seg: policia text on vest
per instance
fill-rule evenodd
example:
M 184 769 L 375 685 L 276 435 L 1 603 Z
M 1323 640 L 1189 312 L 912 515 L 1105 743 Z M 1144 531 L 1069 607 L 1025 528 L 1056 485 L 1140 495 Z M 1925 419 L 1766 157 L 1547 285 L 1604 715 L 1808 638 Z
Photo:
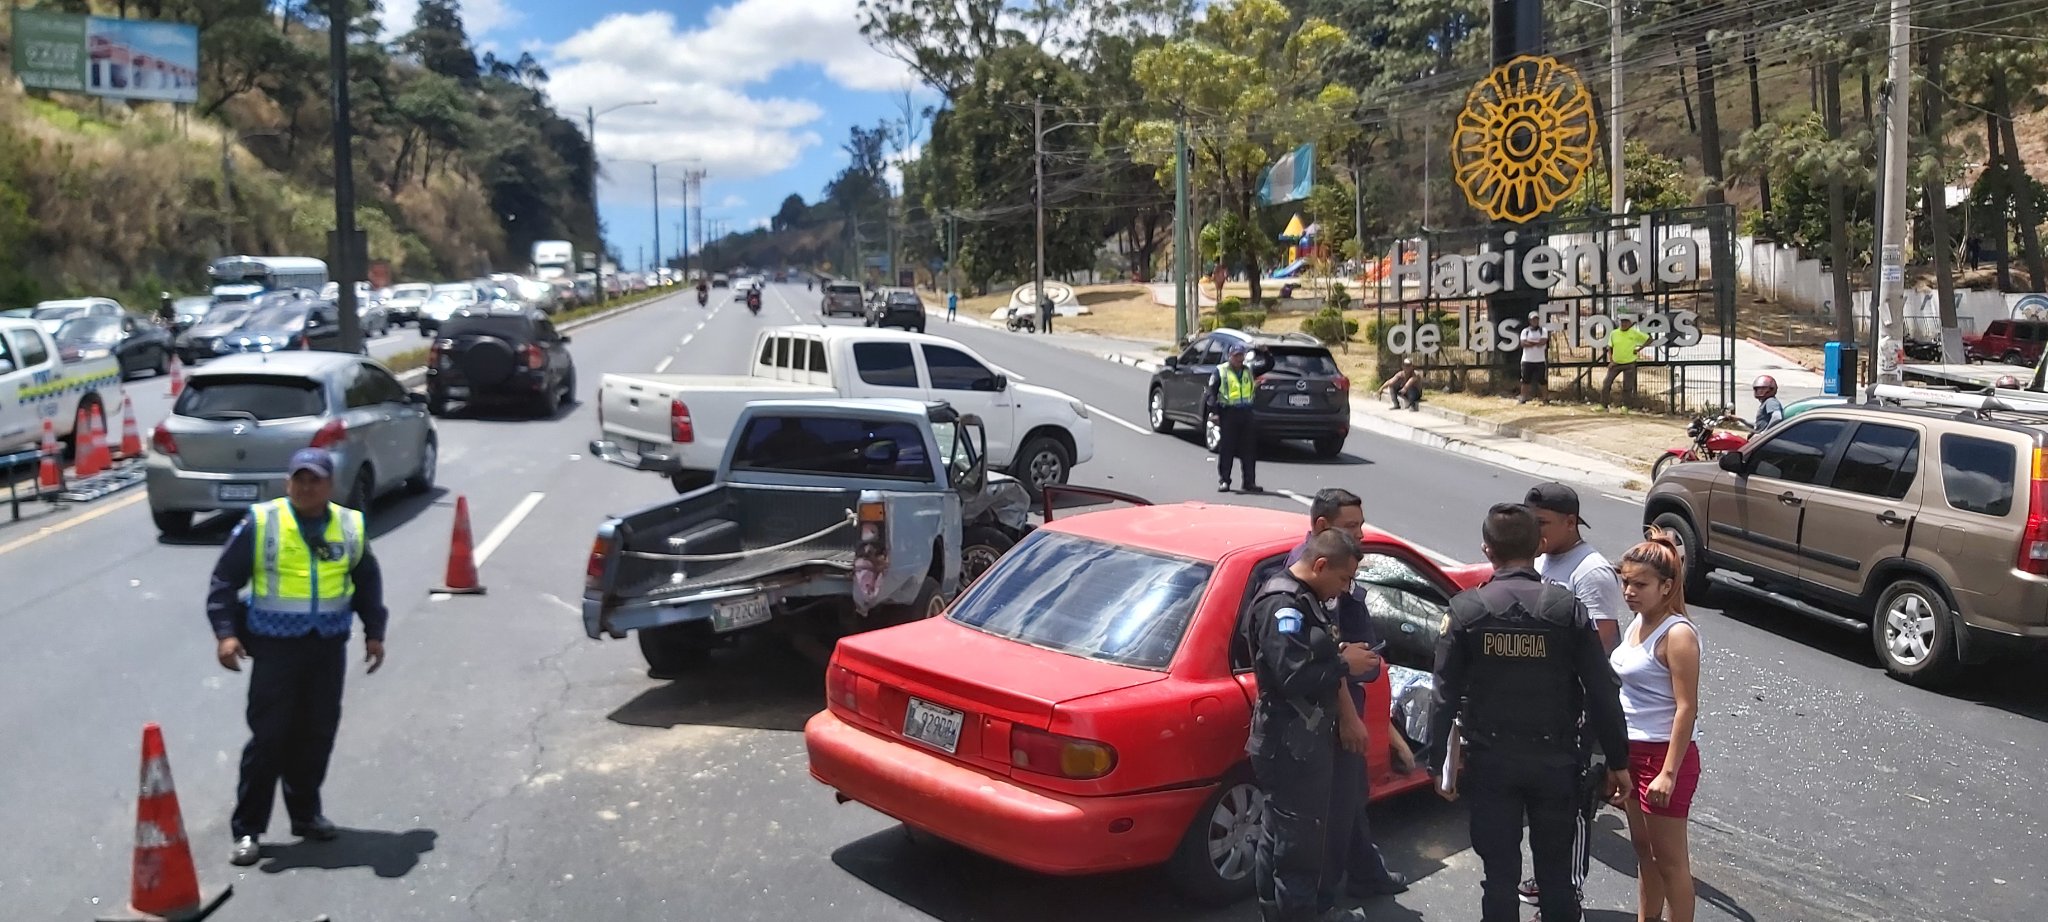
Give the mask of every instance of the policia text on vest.
M 324 818 L 320 795 L 340 718 L 348 640 L 355 617 L 362 618 L 369 672 L 381 667 L 387 611 L 383 603 L 381 571 L 370 549 L 363 513 L 324 501 L 331 494 L 332 458 L 304 461 L 294 455 L 293 497 L 256 504 L 235 530 L 214 569 L 207 607 L 223 666 L 240 672 L 239 657 L 252 659 L 246 716 L 252 735 L 242 754 L 236 806 L 230 823 L 236 865 L 258 861 L 258 838 L 266 833 L 280 781 L 293 834 L 310 838 L 332 838 L 335 826 Z
M 1496 570 L 1490 582 L 1453 598 L 1450 619 L 1437 650 L 1435 702 L 1425 759 L 1432 771 L 1442 771 L 1454 720 L 1462 728 L 1464 776 L 1455 787 L 1470 804 L 1471 841 L 1484 869 L 1482 916 L 1483 922 L 1515 922 L 1518 918 L 1522 828 L 1526 817 L 1543 922 L 1573 922 L 1580 917 L 1575 851 L 1584 762 L 1579 752 L 1580 719 L 1583 714 L 1610 766 L 1626 765 L 1627 739 L 1618 683 L 1585 607 L 1568 588 L 1544 583 L 1532 565 L 1539 542 L 1536 518 L 1525 506 L 1502 504 L 1490 510 L 1483 532 L 1484 551 Z M 1604 793 L 1610 798 L 1627 783 L 1625 772 L 1608 772 Z

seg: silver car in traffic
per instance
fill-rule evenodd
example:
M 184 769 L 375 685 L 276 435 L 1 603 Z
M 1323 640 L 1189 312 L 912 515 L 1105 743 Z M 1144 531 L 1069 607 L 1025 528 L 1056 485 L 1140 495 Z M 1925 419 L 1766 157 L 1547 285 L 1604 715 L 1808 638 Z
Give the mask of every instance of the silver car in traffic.
M 188 532 L 196 513 L 241 509 L 283 495 L 290 455 L 307 445 L 327 448 L 335 455 L 337 502 L 366 512 L 374 499 L 401 487 L 420 494 L 432 488 L 437 468 L 437 434 L 425 406 L 425 395 L 409 393 L 387 369 L 368 357 L 328 352 L 280 352 L 226 356 L 192 372 L 170 415 L 151 432 L 146 488 L 156 528 L 169 537 Z

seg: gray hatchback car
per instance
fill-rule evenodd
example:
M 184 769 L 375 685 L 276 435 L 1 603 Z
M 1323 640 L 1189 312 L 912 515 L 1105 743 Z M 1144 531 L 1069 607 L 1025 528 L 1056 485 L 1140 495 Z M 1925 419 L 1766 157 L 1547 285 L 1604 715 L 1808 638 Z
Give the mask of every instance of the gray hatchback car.
M 308 445 L 328 448 L 335 456 L 338 502 L 365 511 L 375 498 L 400 487 L 421 493 L 433 487 L 437 464 L 437 434 L 425 407 L 426 395 L 409 393 L 385 367 L 364 356 L 323 352 L 280 352 L 226 356 L 193 372 L 169 417 L 152 431 L 146 488 L 156 528 L 167 536 L 187 532 L 196 513 L 239 509 L 284 495 L 289 456 Z

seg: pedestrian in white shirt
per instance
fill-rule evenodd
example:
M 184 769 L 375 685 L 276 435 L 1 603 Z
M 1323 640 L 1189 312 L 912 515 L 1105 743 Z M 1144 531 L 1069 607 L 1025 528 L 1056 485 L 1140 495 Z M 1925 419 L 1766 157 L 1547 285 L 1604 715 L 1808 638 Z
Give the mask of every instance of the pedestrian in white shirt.
M 1518 403 L 1526 403 L 1534 396 L 1547 404 L 1547 347 L 1549 335 L 1543 324 L 1541 312 L 1532 312 L 1520 334 L 1521 353 L 1520 372 L 1520 395 Z

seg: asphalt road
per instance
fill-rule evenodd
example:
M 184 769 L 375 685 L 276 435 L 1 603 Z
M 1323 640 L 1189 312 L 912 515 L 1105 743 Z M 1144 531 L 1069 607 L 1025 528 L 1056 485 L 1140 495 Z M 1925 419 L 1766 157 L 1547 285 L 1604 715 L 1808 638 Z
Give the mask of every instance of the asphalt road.
M 280 833 L 256 869 L 228 867 L 226 819 L 242 742 L 243 678 L 215 666 L 201 598 L 225 525 L 188 544 L 160 544 L 137 493 L 35 524 L 0 525 L 0 734 L 9 757 L 0 778 L 0 905 L 9 919 L 79 918 L 118 905 L 127 890 L 140 724 L 162 722 L 204 882 L 238 887 L 217 920 L 530 919 L 1160 920 L 1253 918 L 1250 905 L 1202 913 L 1177 905 L 1151 873 L 1076 880 L 1035 877 L 953 849 L 913 845 L 894 823 L 857 805 L 839 805 L 806 774 L 799 728 L 823 696 L 817 669 L 769 642 L 722 654 L 707 673 L 678 683 L 648 680 L 633 643 L 584 639 L 575 604 L 590 531 L 600 516 L 674 495 L 664 480 L 585 458 L 596 411 L 576 403 L 552 419 L 444 418 L 441 490 L 379 506 L 371 519 L 393 609 L 389 663 L 374 677 L 354 667 L 327 797 L 329 815 L 351 831 L 338 843 L 298 845 Z M 1960 695 L 1921 692 L 1885 678 L 1861 639 L 1769 610 L 1698 610 L 1708 650 L 1702 745 L 1706 767 L 1692 837 L 1706 919 L 2033 920 L 2048 892 L 2040 862 L 2048 799 L 2048 702 L 2038 660 L 1992 670 Z M 1371 521 L 1450 558 L 1476 558 L 1478 519 L 1490 502 L 1518 499 L 1532 479 L 1522 473 L 1359 432 L 1336 462 L 1290 453 L 1262 464 L 1267 496 L 1226 499 L 1301 510 L 1290 496 L 1337 484 L 1364 494 Z M 930 331 L 955 337 L 1020 377 L 1066 390 L 1095 407 L 1097 452 L 1074 480 L 1165 500 L 1213 500 L 1213 462 L 1191 438 L 1142 432 L 1145 375 L 1026 336 L 936 321 Z M 722 296 L 705 311 L 687 293 L 573 332 L 583 398 L 593 396 L 601 371 L 739 372 L 756 328 L 815 317 L 815 293 L 773 285 L 760 319 Z M 1423 878 L 1409 894 L 1368 906 L 1376 919 L 1467 919 L 1476 914 L 1477 874 L 1458 807 L 1421 794 L 1376 809 L 1378 838 L 1393 866 Z M 1633 861 L 1616 815 L 1608 812 L 1596 837 L 1590 920 L 1633 918 Z M 484 557 L 485 596 L 436 600 L 454 496 L 467 495 Z M 1585 489 L 1593 541 L 1613 555 L 1635 536 L 1640 511 L 1629 499 Z M 131 383 L 140 411 L 154 381 Z

